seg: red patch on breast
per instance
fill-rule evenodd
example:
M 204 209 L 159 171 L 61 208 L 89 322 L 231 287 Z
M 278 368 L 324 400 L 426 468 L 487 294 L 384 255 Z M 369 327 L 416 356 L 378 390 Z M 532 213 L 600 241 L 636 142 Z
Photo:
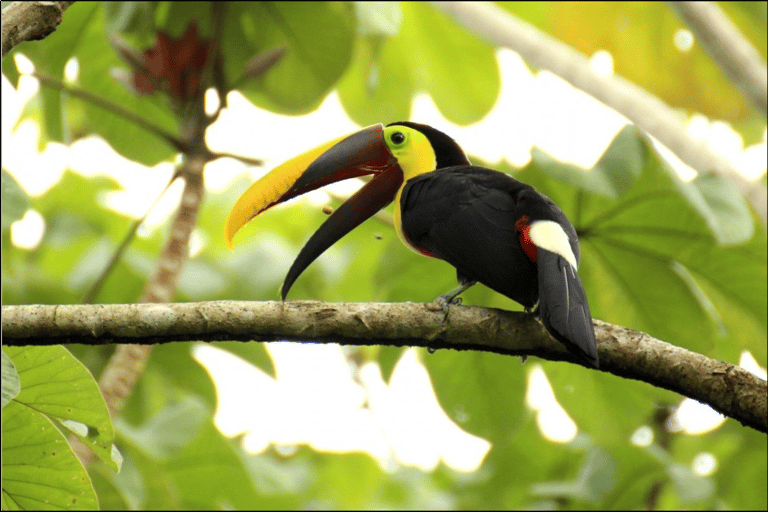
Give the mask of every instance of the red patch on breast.
M 407 236 L 408 235 L 404 235 L 408 244 L 414 249 L 421 254 L 425 256 L 433 258 L 438 259 L 435 255 L 428 250 L 413 243 Z
M 525 253 L 534 263 L 538 263 L 537 248 L 531 239 L 529 234 L 530 230 L 529 218 L 526 214 L 516 221 L 515 228 L 519 235 L 519 240 L 522 248 Z

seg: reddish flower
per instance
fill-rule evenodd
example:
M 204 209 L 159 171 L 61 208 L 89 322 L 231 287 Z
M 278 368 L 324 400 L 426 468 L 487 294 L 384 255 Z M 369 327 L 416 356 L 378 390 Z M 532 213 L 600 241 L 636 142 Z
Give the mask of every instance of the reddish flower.
M 137 90 L 145 94 L 150 94 L 164 84 L 168 93 L 186 103 L 193 101 L 200 91 L 203 69 L 211 51 L 211 45 L 209 40 L 199 38 L 196 23 L 191 21 L 186 31 L 178 40 L 163 32 L 159 32 L 155 46 L 144 51 L 144 68 L 134 70 L 134 82 Z

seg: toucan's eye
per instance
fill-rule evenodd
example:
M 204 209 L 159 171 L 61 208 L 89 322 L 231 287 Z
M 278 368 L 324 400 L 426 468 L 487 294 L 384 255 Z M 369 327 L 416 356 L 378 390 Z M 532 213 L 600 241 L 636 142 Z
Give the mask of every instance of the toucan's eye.
M 391 139 L 392 143 L 398 145 L 402 144 L 405 140 L 406 139 L 405 135 L 401 132 L 395 132 L 390 136 L 390 141 Z

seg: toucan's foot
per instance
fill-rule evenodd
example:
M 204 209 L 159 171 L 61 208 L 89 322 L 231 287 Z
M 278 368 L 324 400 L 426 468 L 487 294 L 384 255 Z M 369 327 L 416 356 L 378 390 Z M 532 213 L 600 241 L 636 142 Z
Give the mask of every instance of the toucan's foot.
M 436 298 L 433 302 L 441 306 L 444 316 L 443 321 L 446 321 L 449 313 L 449 309 L 451 305 L 461 305 L 462 299 L 452 292 L 450 293 L 441 295 Z
M 466 282 L 462 282 L 460 286 L 453 290 L 445 294 L 438 296 L 433 302 L 440 305 L 444 314 L 443 322 L 447 320 L 449 309 L 451 305 L 461 305 L 462 299 L 458 296 L 476 283 L 478 281 L 470 281 Z

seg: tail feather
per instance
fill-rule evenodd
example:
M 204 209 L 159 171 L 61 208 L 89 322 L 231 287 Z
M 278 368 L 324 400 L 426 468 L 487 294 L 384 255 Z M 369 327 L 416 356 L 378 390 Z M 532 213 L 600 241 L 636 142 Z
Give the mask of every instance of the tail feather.
M 545 327 L 550 334 L 591 367 L 598 368 L 599 364 L 593 324 L 585 291 L 576 271 L 566 259 L 555 253 L 539 247 L 537 251 L 538 261 L 539 295 L 539 308 L 542 321 Z

